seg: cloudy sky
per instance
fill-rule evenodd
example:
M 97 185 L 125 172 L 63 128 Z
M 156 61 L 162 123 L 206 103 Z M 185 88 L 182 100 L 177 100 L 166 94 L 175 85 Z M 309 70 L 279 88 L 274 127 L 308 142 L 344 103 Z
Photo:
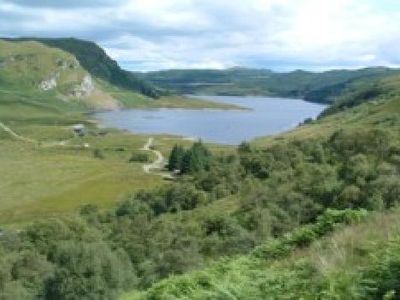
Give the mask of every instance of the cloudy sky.
M 224 68 L 238 66 L 265 68 L 281 71 L 297 69 L 320 70 L 335 68 L 352 68 L 381 65 L 390 66 L 400 66 L 400 0 L 394 0 L 67 0 L 0 0 L 0 36 L 7 37 L 35 36 L 42 37 L 76 37 L 95 41 L 126 69 L 143 71 L 176 68 Z

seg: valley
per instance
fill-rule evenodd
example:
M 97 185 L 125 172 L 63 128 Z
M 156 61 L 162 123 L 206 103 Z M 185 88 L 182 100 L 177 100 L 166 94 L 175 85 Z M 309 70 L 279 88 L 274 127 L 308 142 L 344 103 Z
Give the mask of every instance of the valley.
M 358 299 L 396 299 L 399 294 L 400 225 L 399 221 L 400 167 L 400 77 L 396 69 L 374 68 L 346 71 L 342 70 L 319 73 L 300 71 L 285 73 L 249 69 L 164 71 L 142 74 L 125 71 L 94 43 L 73 39 L 5 39 L 0 44 L 0 299 Z

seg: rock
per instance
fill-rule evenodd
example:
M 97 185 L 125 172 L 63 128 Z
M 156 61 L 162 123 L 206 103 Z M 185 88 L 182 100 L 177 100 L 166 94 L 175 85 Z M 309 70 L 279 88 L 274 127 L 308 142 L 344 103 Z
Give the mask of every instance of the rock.
M 53 74 L 47 79 L 42 81 L 39 85 L 39 89 L 44 90 L 42 91 L 47 91 L 52 89 L 56 87 L 57 85 L 57 80 L 58 74 Z
M 92 78 L 88 73 L 83 79 L 83 80 L 80 85 L 76 86 L 72 92 L 72 95 L 79 98 L 84 97 L 91 95 L 95 88 L 93 83 Z

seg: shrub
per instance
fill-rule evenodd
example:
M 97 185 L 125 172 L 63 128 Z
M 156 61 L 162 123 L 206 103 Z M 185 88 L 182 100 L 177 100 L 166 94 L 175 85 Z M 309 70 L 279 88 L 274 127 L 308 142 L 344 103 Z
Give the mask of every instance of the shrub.
M 93 157 L 99 159 L 104 159 L 105 157 L 103 153 L 100 149 L 97 148 L 93 150 Z
M 141 153 L 137 152 L 138 153 L 132 153 L 131 157 L 129 158 L 129 162 L 147 162 L 151 159 L 149 159 L 149 155 L 145 153 Z

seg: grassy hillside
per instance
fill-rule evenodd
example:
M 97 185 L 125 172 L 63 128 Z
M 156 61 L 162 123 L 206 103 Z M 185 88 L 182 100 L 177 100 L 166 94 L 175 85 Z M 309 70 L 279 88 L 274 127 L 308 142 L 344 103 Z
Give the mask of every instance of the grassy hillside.
M 238 108 L 233 106 L 206 101 L 202 101 L 176 96 L 160 97 L 156 90 L 142 80 L 138 79 L 130 73 L 119 68 L 116 62 L 111 60 L 102 49 L 93 43 L 72 39 L 19 39 L 15 40 L 9 39 L 0 39 L 0 91 L 14 93 L 38 99 L 43 96 L 45 102 L 67 102 L 74 106 L 79 106 L 82 111 L 139 107 L 219 108 L 223 109 Z M 60 103 L 54 103 L 54 105 L 63 105 Z
M 261 95 L 303 98 L 311 101 L 329 103 L 352 83 L 360 79 L 385 77 L 399 71 L 385 68 L 371 68 L 356 70 L 337 70 L 320 73 L 315 73 L 298 70 L 288 73 L 276 73 L 269 70 L 258 69 L 234 68 L 226 70 L 172 70 L 144 73 L 139 75 L 158 86 L 180 93 L 187 94 L 232 95 Z
M 40 43 L 32 41 L 20 42 L 12 42 L 0 40 L 0 88 L 2 92 L 16 93 L 18 95 L 24 95 L 27 99 L 30 95 L 36 100 L 42 96 L 45 98 L 44 102 L 50 103 L 52 98 L 56 105 L 63 105 L 55 102 L 69 102 L 71 106 L 80 106 L 82 109 L 101 108 L 111 109 L 120 107 L 120 102 L 105 91 L 104 84 L 85 70 L 74 56 L 64 51 L 58 49 L 47 47 Z M 65 105 L 65 110 L 69 105 Z
M 70 38 L 49 39 L 41 38 L 24 38 L 20 39 L 6 39 L 14 42 L 23 41 L 36 41 L 53 48 L 58 48 L 73 55 L 79 62 L 82 67 L 95 77 L 103 80 L 111 84 L 128 90 L 132 90 L 153 98 L 159 96 L 159 91 L 150 84 L 137 77 L 133 74 L 120 68 L 116 61 L 112 60 L 105 52 L 105 51 L 93 42 Z

